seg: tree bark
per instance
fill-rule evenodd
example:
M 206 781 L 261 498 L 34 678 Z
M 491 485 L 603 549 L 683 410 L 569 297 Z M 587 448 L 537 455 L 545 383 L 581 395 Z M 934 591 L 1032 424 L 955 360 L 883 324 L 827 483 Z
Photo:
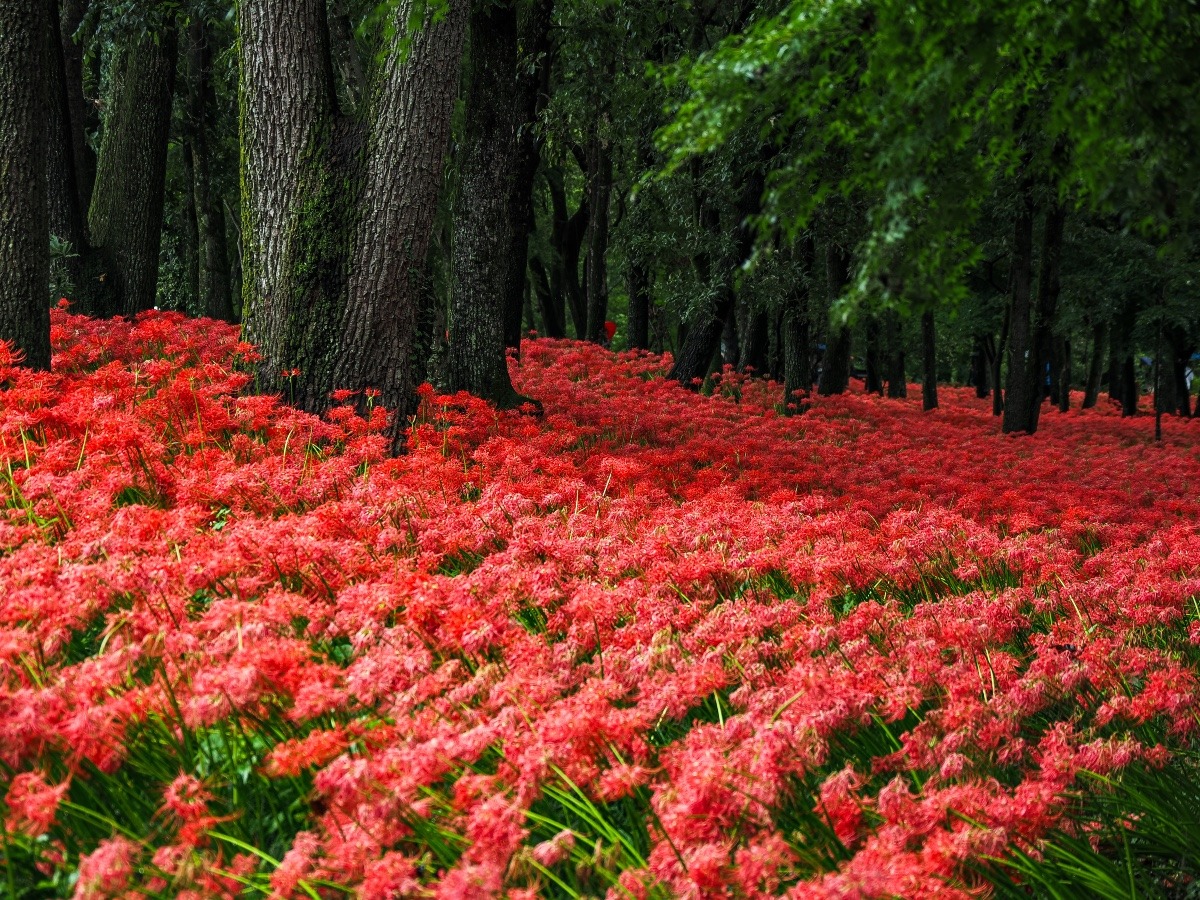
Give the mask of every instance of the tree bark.
M 505 355 L 505 321 L 514 225 L 510 207 L 517 147 L 515 129 L 517 41 L 517 13 L 514 1 L 496 5 L 476 1 L 471 13 L 469 31 L 469 68 L 465 88 L 465 128 L 457 149 L 458 192 L 454 209 L 453 280 L 447 386 L 452 390 L 465 390 L 507 409 L 526 401 L 512 388 Z
M 587 186 L 590 218 L 588 225 L 588 243 L 586 263 L 587 279 L 586 303 L 587 307 L 587 340 L 602 343 L 605 339 L 604 324 L 607 318 L 608 296 L 607 269 L 607 257 L 609 234 L 609 210 L 612 188 L 612 157 L 606 138 L 598 134 L 592 137 L 587 150 L 588 173 Z
M 78 192 L 78 208 L 82 214 L 89 208 L 96 175 L 97 157 L 86 138 L 86 133 L 98 131 L 100 123 L 96 104 L 89 101 L 84 91 L 84 37 L 78 33 L 88 9 L 89 0 L 64 0 L 61 9 L 61 17 L 57 18 L 60 36 L 71 127 L 71 143 L 75 164 L 76 184 Z M 54 5 L 57 16 L 58 0 L 48 0 Z
M 826 342 L 826 348 L 822 361 L 822 370 L 817 392 L 821 396 L 829 396 L 843 393 L 848 388 L 851 368 L 851 333 L 848 326 L 831 322 Z M 849 279 L 850 257 L 848 251 L 831 242 L 826 251 L 828 294 L 831 307 L 837 301 Z
M 1063 338 L 1059 343 L 1059 363 L 1058 390 L 1059 394 L 1058 407 L 1061 412 L 1067 412 L 1070 408 L 1070 399 L 1072 364 L 1071 346 L 1069 340 Z
M 202 18 L 197 15 L 190 24 L 186 57 L 187 89 L 187 153 L 193 172 L 193 199 L 196 217 L 197 239 L 197 295 L 199 306 L 205 316 L 229 322 L 234 321 L 229 262 L 225 237 L 224 212 L 213 185 L 213 152 L 210 137 L 214 130 L 216 100 L 212 80 L 212 56 L 209 33 Z
M 881 346 L 881 330 L 878 316 L 869 313 L 866 318 L 865 327 L 866 332 L 865 389 L 867 393 L 873 393 L 882 396 L 884 392 Z
M 467 13 L 465 0 L 452 0 L 436 25 L 427 17 L 417 34 L 407 34 L 412 1 L 401 2 L 393 12 L 394 40 L 378 70 L 369 108 L 361 128 L 338 118 L 325 0 L 301 0 L 285 5 L 269 0 L 246 0 L 238 5 L 242 139 L 244 310 L 246 340 L 259 344 L 258 385 L 313 411 L 324 409 L 334 388 L 378 391 L 380 401 L 394 412 L 390 434 L 398 447 L 415 403 L 415 384 L 422 371 L 417 358 L 417 323 L 425 286 L 426 261 L 440 190 Z
M 1125 351 L 1120 367 L 1120 397 L 1122 405 L 1122 417 L 1128 417 L 1137 415 L 1140 396 L 1139 386 L 1137 380 L 1133 352 Z
M 587 325 L 587 310 L 579 275 L 580 256 L 589 218 L 588 204 L 586 198 L 573 214 L 568 212 L 566 193 L 561 170 L 550 170 L 545 175 L 551 199 L 553 214 L 551 242 L 555 250 L 555 264 L 551 273 L 551 286 L 559 304 L 569 311 L 576 339 L 586 339 Z
M 1043 386 L 1047 364 L 1057 376 L 1054 348 L 1058 339 L 1055 334 L 1058 300 L 1060 292 L 1060 273 L 1066 208 L 1055 202 L 1045 216 L 1038 281 L 1037 302 L 1031 332 L 1031 344 L 1034 349 L 1034 366 L 1037 378 L 1036 389 L 1029 397 L 1028 424 L 1029 434 L 1036 431 L 1044 396 Z
M 937 380 L 936 332 L 933 311 L 924 311 L 921 319 L 923 372 L 922 401 L 924 411 L 929 411 L 938 407 Z
M 131 316 L 154 307 L 156 298 L 169 134 L 176 67 L 176 25 L 168 14 L 154 36 L 126 35 L 114 61 L 108 114 L 105 123 L 88 222 L 92 246 L 103 253 L 106 268 L 94 307 L 98 314 Z
M 1106 321 L 1099 321 L 1093 327 L 1093 347 L 1082 406 L 1083 409 L 1089 409 L 1096 406 L 1099 394 L 1106 348 L 1108 326 Z
M 716 279 L 715 304 L 713 309 L 701 312 L 697 321 L 688 326 L 672 368 L 668 376 L 686 387 L 695 388 L 697 381 L 706 375 L 720 344 L 726 323 L 733 314 L 736 297 L 733 274 L 749 257 L 753 247 L 753 233 L 747 219 L 760 207 L 764 180 L 761 170 L 748 179 L 735 210 L 736 215 L 734 258 L 718 264 L 719 273 L 713 274 L 713 263 L 706 253 L 699 254 L 694 261 L 701 283 L 708 283 Z M 710 203 L 702 199 L 700 205 L 701 226 L 712 231 L 720 227 L 720 216 Z
M 1011 309 L 1006 309 L 1004 315 L 999 336 L 991 362 L 991 367 L 993 394 L 992 412 L 994 416 L 998 417 L 1002 416 L 1005 406 L 1005 397 L 1002 385 L 1002 374 L 1004 357 L 1009 343 L 1009 337 Z
M 47 123 L 45 150 L 47 170 L 47 197 L 50 233 L 69 243 L 77 257 L 67 264 L 72 281 L 78 284 L 82 276 L 81 255 L 86 252 L 87 241 L 84 220 L 84 209 L 81 205 L 70 97 L 57 0 L 39 0 L 44 8 L 40 17 L 46 27 L 45 79 Z
M 546 268 L 539 257 L 533 256 L 530 260 L 530 272 L 533 278 L 533 287 L 544 326 L 546 335 L 551 338 L 565 338 L 565 311 L 561 303 L 561 296 L 554 295 Z
M 896 312 L 889 312 L 885 314 L 884 328 L 888 351 L 887 396 L 893 399 L 903 399 L 907 397 L 907 381 L 904 344 L 900 334 L 899 321 Z
M 40 0 L 0 0 L 0 274 L 0 340 L 9 341 L 30 369 L 50 369 L 48 218 L 45 157 L 46 109 L 43 56 L 48 30 L 44 20 L 48 7 Z
M 1008 357 L 1009 363 L 1002 426 L 1003 433 L 1024 432 L 1032 433 L 1037 427 L 1030 417 L 1034 402 L 1040 403 L 1042 392 L 1041 374 L 1037 358 L 1037 350 L 1031 320 L 1034 209 L 1031 188 L 1025 184 L 1020 194 L 1015 222 L 1010 278 L 1011 299 L 1009 316 Z
M 535 227 L 534 184 L 540 161 L 542 138 L 537 125 L 549 96 L 550 52 L 550 29 L 552 22 L 553 0 L 535 0 L 518 20 L 518 56 L 512 77 L 516 79 L 514 112 L 516 127 L 516 149 L 511 187 L 509 216 L 512 222 L 512 245 L 507 257 L 508 267 L 505 290 L 505 347 L 519 348 L 521 336 L 521 310 L 529 285 L 528 249 L 530 236 Z
M 739 353 L 739 371 L 761 376 L 768 375 L 768 355 L 770 343 L 770 321 L 767 311 L 750 309 L 746 311 L 748 322 L 744 332 Z
M 648 350 L 650 346 L 650 322 L 651 294 L 650 273 L 642 261 L 636 260 L 630 263 L 628 272 L 629 310 L 628 320 L 630 349 Z
M 801 276 L 795 281 L 785 298 L 784 321 L 784 409 L 786 416 L 801 411 L 801 401 L 812 389 L 810 292 L 809 285 L 814 263 L 815 252 L 812 237 L 806 234 L 801 240 L 797 248 L 801 269 Z

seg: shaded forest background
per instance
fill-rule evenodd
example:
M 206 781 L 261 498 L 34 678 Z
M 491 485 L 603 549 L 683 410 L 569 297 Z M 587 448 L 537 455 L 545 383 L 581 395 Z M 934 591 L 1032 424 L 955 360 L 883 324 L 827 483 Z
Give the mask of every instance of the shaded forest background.
M 991 398 L 1005 431 L 1035 431 L 1046 402 L 1067 410 L 1074 388 L 1089 407 L 1105 393 L 1132 415 L 1148 390 L 1159 412 L 1190 416 L 1200 334 L 1195 240 L 1200 14 L 1189 2 L 1110 3 L 683 0 L 392 0 L 121 2 L 0 0 L 0 269 L 0 321 L 34 367 L 49 365 L 47 307 L 61 296 L 92 316 L 133 315 L 152 306 L 237 322 L 261 349 L 257 385 L 319 411 L 335 390 L 379 392 L 402 426 L 422 380 L 517 407 L 504 358 L 528 331 L 675 354 L 672 377 L 693 386 L 724 364 L 783 381 L 798 410 L 807 392 L 842 393 L 859 376 L 866 390 L 902 397 L 915 377 L 931 409 L 939 382 L 969 383 Z

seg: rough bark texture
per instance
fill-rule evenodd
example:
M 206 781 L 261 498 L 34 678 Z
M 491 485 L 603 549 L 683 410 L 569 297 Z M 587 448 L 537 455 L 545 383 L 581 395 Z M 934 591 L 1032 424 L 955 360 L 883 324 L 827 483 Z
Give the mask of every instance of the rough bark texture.
M 1018 201 L 1018 207 L 1014 225 L 1014 239 L 1010 277 L 1010 301 L 1008 347 L 1008 371 L 1002 429 L 1003 433 L 1032 432 L 1037 428 L 1030 418 L 1035 396 L 1039 405 L 1042 393 L 1041 371 L 1037 364 L 1037 352 L 1031 329 L 1032 276 L 1034 211 L 1030 190 L 1024 189 Z
M 516 146 L 509 202 L 509 216 L 512 223 L 511 246 L 506 258 L 508 267 L 504 290 L 505 330 L 505 347 L 519 348 L 521 335 L 521 311 L 529 286 L 528 274 L 529 238 L 535 227 L 534 184 L 540 161 L 542 138 L 537 126 L 543 108 L 549 97 L 549 81 L 553 0 L 535 0 L 518 20 L 514 116 L 516 127 Z
M 826 341 L 826 347 L 822 360 L 822 369 L 817 393 L 822 396 L 841 394 L 848 388 L 851 364 L 851 333 L 848 326 L 831 323 Z M 826 249 L 828 295 L 831 306 L 837 300 L 849 279 L 850 258 L 848 251 L 832 243 Z
M 922 347 L 923 381 L 922 388 L 922 403 L 924 411 L 929 411 L 938 407 L 937 382 L 936 335 L 934 315 L 932 311 L 925 311 L 921 319 Z
M 338 118 L 324 0 L 301 0 L 285 5 L 269 0 L 247 0 L 239 5 L 242 138 L 244 307 L 247 339 L 260 345 L 259 385 L 313 411 L 325 408 L 333 388 L 380 391 L 380 401 L 395 412 L 391 434 L 398 444 L 415 403 L 415 380 L 420 371 L 414 352 L 427 253 L 439 195 L 466 20 L 466 0 L 453 0 L 436 26 L 427 21 L 408 41 L 407 26 L 412 2 L 401 2 L 394 12 L 395 41 L 380 69 L 363 130 Z
M 42 50 L 47 34 L 43 19 L 47 7 L 39 0 L 0 0 L 0 274 L 0 340 L 8 341 L 24 356 L 26 365 L 38 369 L 50 368 L 48 219 L 46 194 L 45 125 L 45 86 L 43 80 Z
M 176 38 L 174 22 L 166 21 L 154 38 L 134 34 L 124 38 L 113 65 L 111 92 L 88 221 L 91 244 L 105 255 L 104 289 L 93 304 L 96 312 L 103 315 L 121 314 L 131 316 L 155 306 L 169 133 L 176 66 Z
M 242 184 L 243 308 L 245 338 L 259 347 L 258 388 L 279 393 L 297 405 L 316 412 L 327 404 L 336 352 L 351 224 L 345 220 L 358 188 L 351 160 L 335 152 L 335 107 L 323 0 L 299 0 L 286 6 L 269 0 L 247 0 L 239 5 Z
M 465 126 L 457 148 L 458 193 L 454 203 L 453 280 L 447 384 L 451 390 L 464 390 L 508 409 L 525 401 L 512 388 L 505 357 L 505 309 L 510 276 L 514 224 L 510 212 L 516 150 L 515 117 L 517 44 L 517 13 L 513 1 L 497 5 L 478 0 L 471 9 L 469 33 L 469 69 L 464 92 Z
M 234 321 L 229 262 L 225 237 L 224 213 L 213 184 L 213 152 L 210 137 L 214 130 L 216 100 L 212 82 L 212 54 L 205 22 L 196 16 L 189 27 L 186 62 L 187 84 L 187 156 L 192 168 L 193 197 L 197 234 L 197 294 L 199 306 L 207 317 L 228 321 Z
M 1106 321 L 1100 321 L 1093 326 L 1093 347 L 1082 406 L 1083 410 L 1096 407 L 1100 390 L 1106 349 L 1108 326 Z

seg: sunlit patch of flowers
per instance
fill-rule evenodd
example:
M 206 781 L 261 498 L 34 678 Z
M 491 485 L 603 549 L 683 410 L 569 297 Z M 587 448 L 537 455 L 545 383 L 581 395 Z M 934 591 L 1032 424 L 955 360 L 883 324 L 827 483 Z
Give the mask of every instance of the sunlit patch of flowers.
M 163 313 L 103 323 L 55 311 L 53 374 L 32 373 L 0 358 L 0 759 L 3 883 L 17 896 L 324 897 L 976 897 L 992 891 L 1006 860 L 1046 862 L 1063 840 L 1105 849 L 1091 797 L 1105 797 L 1130 773 L 1179 772 L 1196 740 L 1200 617 L 1200 425 L 1168 420 L 1165 445 L 1151 444 L 1145 423 L 1106 412 L 1048 414 L 1036 438 L 1001 437 L 983 401 L 951 389 L 941 411 L 860 395 L 814 399 L 804 416 L 779 416 L 779 386 L 727 374 L 703 397 L 665 380 L 669 360 L 564 342 L 530 341 L 512 372 L 520 391 L 545 403 L 545 416 L 497 412 L 473 399 L 424 390 L 405 455 L 389 457 L 385 410 L 340 391 L 324 419 L 250 392 L 250 349 L 230 326 Z M 1137 814 L 1105 819 L 1138 829 Z

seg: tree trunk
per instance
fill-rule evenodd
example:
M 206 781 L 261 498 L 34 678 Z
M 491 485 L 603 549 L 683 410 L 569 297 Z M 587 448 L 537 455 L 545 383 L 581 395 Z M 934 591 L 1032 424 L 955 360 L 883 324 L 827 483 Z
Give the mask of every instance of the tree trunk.
M 565 338 L 565 311 L 561 303 L 562 297 L 553 293 L 547 270 L 539 257 L 533 256 L 530 260 L 530 271 L 533 277 L 533 285 L 546 335 L 551 338 Z
M 608 298 L 607 269 L 607 256 L 609 233 L 609 210 L 612 187 L 612 159 L 606 138 L 596 134 L 590 141 L 587 153 L 588 171 L 587 187 L 590 218 L 588 225 L 588 242 L 586 266 L 587 276 L 587 339 L 594 342 L 603 342 L 606 337 L 604 324 L 607 318 Z
M 923 410 L 929 411 L 938 407 L 937 380 L 936 332 L 933 311 L 924 311 L 921 320 L 923 373 L 922 398 Z
M 155 35 L 127 35 L 113 63 L 109 108 L 105 123 L 88 222 L 92 246 L 104 254 L 106 270 L 95 308 L 99 314 L 131 316 L 154 307 L 156 299 L 169 134 L 176 67 L 176 28 L 173 19 L 167 17 Z
M 214 130 L 216 100 L 212 82 L 212 55 L 209 36 L 203 19 L 196 16 L 189 26 L 186 61 L 187 83 L 187 151 L 193 174 L 193 193 L 197 231 L 197 295 L 200 308 L 207 317 L 232 322 L 234 318 L 231 292 L 230 265 L 226 247 L 224 213 L 213 185 L 213 155 L 210 138 Z
M 46 135 L 46 105 L 43 49 L 49 33 L 43 18 L 48 8 L 41 0 L 0 0 L 0 274 L 0 340 L 11 342 L 15 350 L 24 356 L 24 364 L 35 369 L 50 369 L 49 284 L 49 259 L 45 145 Z
M 836 324 L 831 322 L 826 342 L 826 348 L 822 361 L 822 370 L 817 392 L 821 396 L 841 394 L 848 388 L 851 368 L 851 333 L 848 325 Z M 831 307 L 837 301 L 849 279 L 850 256 L 847 251 L 831 243 L 826 251 L 828 294 Z
M 785 297 L 784 322 L 784 411 L 788 415 L 801 411 L 801 400 L 808 395 L 812 387 L 810 294 L 809 281 L 813 270 L 815 252 L 812 237 L 806 234 L 797 247 L 801 268 L 801 274 Z
M 555 250 L 556 260 L 551 275 L 551 286 L 559 302 L 570 314 L 576 339 L 586 339 L 587 323 L 587 311 L 579 276 L 579 266 L 580 256 L 589 218 L 588 204 L 585 198 L 573 215 L 568 212 L 566 193 L 561 170 L 552 170 L 546 173 L 546 181 L 551 199 L 553 214 L 551 242 Z
M 1031 331 L 1031 345 L 1034 349 L 1034 362 L 1037 378 L 1037 388 L 1029 398 L 1031 406 L 1028 412 L 1029 434 L 1036 431 L 1044 396 L 1043 386 L 1047 364 L 1057 376 L 1057 368 L 1054 364 L 1054 347 L 1058 340 L 1055 334 L 1058 300 L 1060 292 L 1060 276 L 1063 238 L 1066 210 L 1061 204 L 1053 203 L 1044 221 L 1035 316 Z
M 1003 319 L 1000 333 L 991 362 L 991 367 L 993 394 L 992 412 L 994 416 L 999 417 L 1003 415 L 1005 404 L 1005 397 L 1002 385 L 1002 374 L 1004 357 L 1009 343 L 1009 334 L 1011 314 L 1011 309 L 1006 309 Z
M 865 388 L 866 392 L 882 396 L 884 391 L 881 348 L 880 344 L 881 336 L 881 330 L 878 316 L 869 313 L 866 318 L 865 327 L 866 333 Z
M 887 396 L 893 399 L 903 399 L 907 397 L 907 380 L 904 345 L 900 332 L 900 324 L 896 312 L 886 312 L 884 323 L 885 337 L 888 349 Z
M 458 193 L 454 209 L 453 280 L 447 386 L 452 390 L 464 390 L 508 409 L 526 401 L 516 393 L 510 381 L 505 354 L 505 320 L 514 226 L 510 206 L 517 149 L 515 127 L 517 41 L 517 13 L 514 1 L 497 4 L 475 2 L 469 21 L 469 67 L 465 88 L 465 127 L 457 148 Z
M 1063 338 L 1059 343 L 1059 369 L 1058 386 L 1059 394 L 1058 407 L 1061 412 L 1067 412 L 1070 408 L 1070 399 L 1072 368 L 1071 346 L 1069 340 Z
M 1140 396 L 1140 390 L 1137 382 L 1134 358 L 1132 352 L 1126 352 L 1120 366 L 1120 394 L 1122 405 L 1122 417 L 1134 416 L 1137 414 Z
M 628 275 L 629 307 L 628 325 L 629 329 L 629 349 L 649 350 L 650 345 L 650 320 L 651 294 L 650 273 L 641 261 L 634 261 L 629 264 Z
M 324 0 L 298 0 L 285 6 L 269 0 L 244 0 L 239 6 L 242 141 L 244 309 L 246 339 L 260 345 L 259 388 L 276 392 L 314 412 L 326 407 L 332 389 L 378 390 L 381 402 L 394 411 L 391 435 L 398 445 L 415 404 L 415 382 L 419 374 L 417 326 L 424 291 L 427 254 L 439 196 L 466 21 L 466 0 L 452 0 L 436 25 L 427 17 L 417 34 L 407 34 L 413 0 L 399 3 L 393 14 L 394 39 L 379 69 L 363 133 L 338 119 Z
M 768 313 L 763 310 L 748 309 L 747 314 L 748 321 L 739 351 L 739 370 L 761 376 L 768 375 L 768 357 L 770 341 L 770 323 Z
M 740 346 L 736 299 L 729 315 L 726 317 L 720 343 L 720 364 L 723 366 L 727 365 L 734 368 L 739 368 L 740 358 Z
M 695 387 L 697 381 L 706 375 L 717 352 L 726 323 L 734 314 L 735 299 L 734 272 L 749 258 L 753 248 L 753 231 L 748 219 L 760 207 L 764 183 L 762 171 L 757 169 L 746 183 L 734 212 L 736 219 L 733 258 L 719 262 L 715 274 L 713 263 L 706 253 L 699 254 L 693 261 L 702 284 L 716 279 L 715 306 L 711 311 L 701 311 L 697 321 L 689 324 L 672 368 L 668 376 L 686 387 Z M 720 228 L 720 218 L 715 208 L 702 197 L 700 204 L 700 223 L 703 228 L 713 232 Z
M 1093 327 L 1093 350 L 1090 360 L 1085 393 L 1082 404 L 1082 409 L 1089 409 L 1095 407 L 1097 403 L 1101 384 L 1103 362 L 1106 350 L 1107 333 L 1108 329 L 1106 321 L 1099 321 Z
M 87 243 L 83 208 L 81 204 L 68 82 L 57 0 L 40 0 L 43 9 L 40 17 L 46 27 L 45 80 L 47 103 L 45 156 L 47 168 L 47 198 L 50 234 L 69 243 L 76 256 L 66 266 L 72 281 L 77 285 L 83 276 L 81 262 Z
M 184 188 L 182 195 L 182 223 L 180 239 L 180 250 L 186 275 L 186 295 L 184 308 L 189 315 L 196 315 L 199 304 L 199 259 L 198 254 L 199 232 L 197 222 L 194 190 L 195 178 L 193 163 L 193 155 L 185 143 L 181 155 L 182 181 Z
M 66 0 L 62 3 L 61 14 L 57 19 L 62 50 L 71 129 L 71 142 L 78 194 L 78 206 L 81 216 L 89 208 L 96 175 L 97 155 L 86 139 L 86 133 L 98 131 L 100 124 L 97 106 L 86 98 L 84 87 L 84 36 L 78 34 L 88 8 L 88 0 Z M 58 16 L 58 0 L 48 0 L 53 5 Z
M 1034 331 L 1031 326 L 1033 243 L 1034 214 L 1031 188 L 1026 184 L 1021 190 L 1015 222 L 1010 279 L 1011 296 L 1009 317 L 1008 356 L 1009 363 L 1003 415 L 1002 432 L 1035 432 L 1037 424 L 1030 419 L 1035 402 L 1040 403 L 1042 395 L 1042 382 Z
M 534 184 L 540 161 L 542 138 L 536 126 L 549 96 L 550 40 L 553 0 L 535 0 L 518 21 L 518 58 L 513 76 L 516 80 L 514 110 L 516 129 L 516 149 L 511 186 L 509 215 L 512 223 L 512 243 L 506 259 L 508 267 L 505 290 L 505 347 L 519 348 L 521 335 L 520 313 L 524 299 L 529 293 L 528 240 L 535 227 Z

